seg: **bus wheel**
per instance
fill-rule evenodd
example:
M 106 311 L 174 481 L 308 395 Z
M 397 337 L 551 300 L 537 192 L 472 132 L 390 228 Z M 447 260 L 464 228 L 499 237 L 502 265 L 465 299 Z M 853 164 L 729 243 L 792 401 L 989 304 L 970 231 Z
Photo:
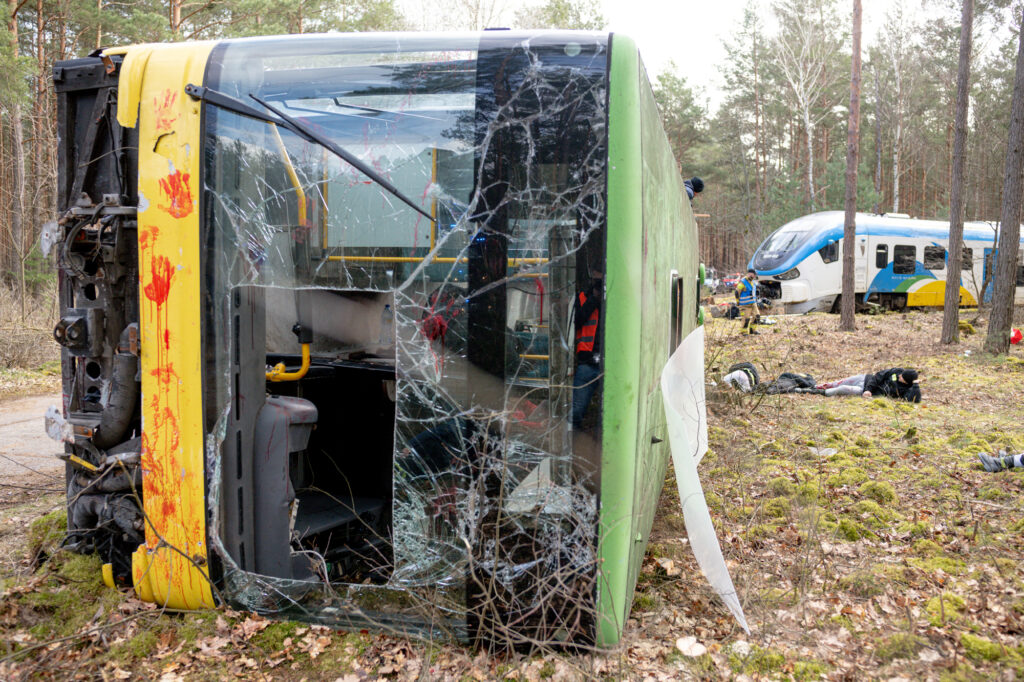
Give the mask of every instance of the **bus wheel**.
M 836 296 L 830 309 L 830 314 L 839 314 L 841 311 L 841 302 L 842 294 Z

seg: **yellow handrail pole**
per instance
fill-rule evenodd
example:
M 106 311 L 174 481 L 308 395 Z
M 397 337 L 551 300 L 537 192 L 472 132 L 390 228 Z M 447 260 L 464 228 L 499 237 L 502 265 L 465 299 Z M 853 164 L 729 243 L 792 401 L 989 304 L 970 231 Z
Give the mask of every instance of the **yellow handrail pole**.
M 291 381 L 295 381 L 304 377 L 308 371 L 311 363 L 310 352 L 310 345 L 307 343 L 302 343 L 302 363 L 300 369 L 295 372 L 287 372 L 286 367 L 284 363 L 279 363 L 266 373 L 266 379 L 273 382 Z
M 305 226 L 307 217 L 306 197 L 301 185 L 298 177 L 277 126 L 273 123 L 268 123 L 273 132 L 277 148 L 285 164 L 288 177 L 294 188 L 298 197 L 298 218 L 300 226 Z

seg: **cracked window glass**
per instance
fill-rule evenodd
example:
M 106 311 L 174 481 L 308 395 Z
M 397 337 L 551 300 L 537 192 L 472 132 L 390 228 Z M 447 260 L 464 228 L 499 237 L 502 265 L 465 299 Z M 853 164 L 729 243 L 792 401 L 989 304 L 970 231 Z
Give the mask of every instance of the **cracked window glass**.
M 212 55 L 205 85 L 262 110 L 252 94 L 354 156 L 393 186 L 394 192 L 323 146 L 290 129 L 206 104 L 204 153 L 204 397 L 213 542 L 224 571 L 224 598 L 244 608 L 311 620 L 470 637 L 507 624 L 541 641 L 593 639 L 600 447 L 601 323 L 605 238 L 607 36 L 510 38 L 499 36 L 329 36 L 301 41 L 274 39 L 223 43 Z

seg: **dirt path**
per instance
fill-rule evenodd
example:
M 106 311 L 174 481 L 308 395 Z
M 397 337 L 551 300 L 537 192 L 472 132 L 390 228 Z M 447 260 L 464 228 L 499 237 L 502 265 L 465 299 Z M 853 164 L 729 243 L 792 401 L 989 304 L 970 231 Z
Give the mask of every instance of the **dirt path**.
M 46 436 L 43 425 L 43 416 L 48 406 L 61 404 L 61 396 L 57 394 L 31 397 L 5 401 L 0 406 L 0 484 L 31 474 L 51 478 L 55 472 L 63 472 L 64 464 L 53 455 L 61 450 L 61 446 Z

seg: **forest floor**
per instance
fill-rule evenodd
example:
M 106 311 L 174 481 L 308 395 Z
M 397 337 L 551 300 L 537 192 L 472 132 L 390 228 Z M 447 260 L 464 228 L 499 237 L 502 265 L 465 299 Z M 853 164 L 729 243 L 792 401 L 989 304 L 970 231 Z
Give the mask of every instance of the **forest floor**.
M 98 559 L 56 551 L 64 526 L 61 495 L 31 489 L 60 487 L 60 480 L 28 482 L 25 490 L 6 487 L 0 503 L 0 678 L 219 679 L 232 676 L 292 679 L 723 679 L 1015 679 L 1024 673 L 1024 471 L 988 474 L 978 465 L 977 452 L 1024 451 L 1022 349 L 998 358 L 982 353 L 983 327 L 952 348 L 938 345 L 941 312 L 860 316 L 856 333 L 838 333 L 838 315 L 781 316 L 756 337 L 739 336 L 739 321 L 707 321 L 708 378 L 717 379 L 733 362 L 751 360 L 768 379 L 783 371 L 809 372 L 819 381 L 896 366 L 916 367 L 922 375 L 923 404 L 912 405 L 880 399 L 744 395 L 719 385 L 707 389 L 710 450 L 699 467 L 705 492 L 752 633 L 744 633 L 712 593 L 692 558 L 670 468 L 623 643 L 613 650 L 590 655 L 558 653 L 492 656 L 455 645 L 417 642 L 364 631 L 351 633 L 225 611 L 168 613 L 101 584 Z

